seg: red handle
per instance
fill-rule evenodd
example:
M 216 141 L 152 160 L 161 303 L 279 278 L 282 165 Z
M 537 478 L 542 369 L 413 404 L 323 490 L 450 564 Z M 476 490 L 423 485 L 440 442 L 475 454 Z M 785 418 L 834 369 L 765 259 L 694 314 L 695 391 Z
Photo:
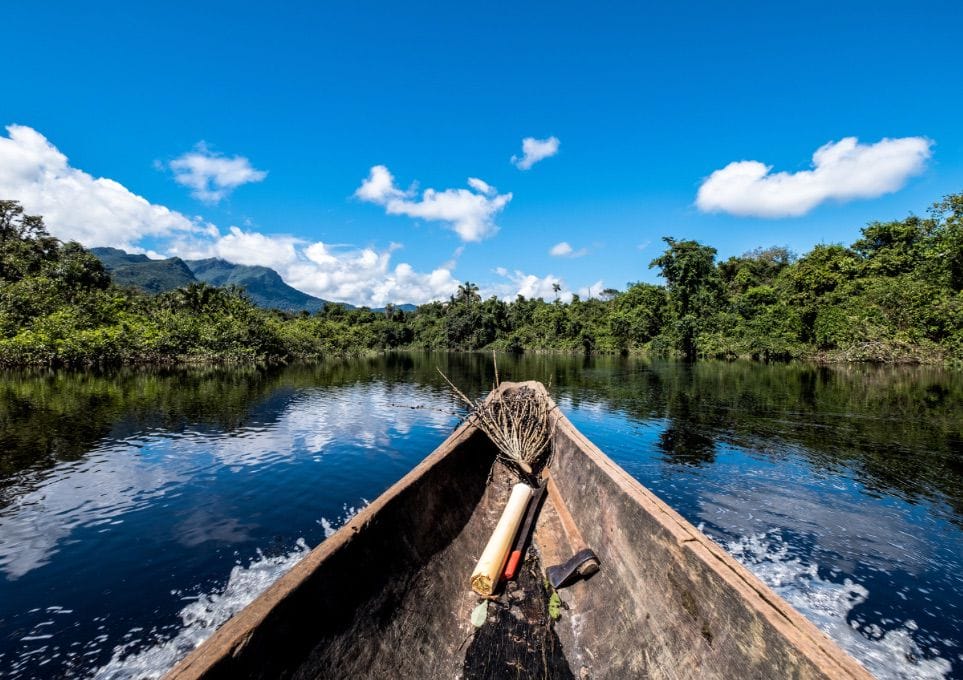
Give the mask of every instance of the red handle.
M 511 554 L 506 565 L 503 575 L 504 579 L 509 580 L 514 578 L 521 560 L 522 554 L 521 550 L 514 550 Z

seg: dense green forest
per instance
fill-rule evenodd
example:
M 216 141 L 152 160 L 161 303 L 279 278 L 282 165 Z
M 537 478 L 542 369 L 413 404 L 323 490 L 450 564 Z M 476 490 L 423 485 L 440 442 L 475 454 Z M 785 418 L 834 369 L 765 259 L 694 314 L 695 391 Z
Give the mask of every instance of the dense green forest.
M 16 201 L 0 201 L 0 363 L 7 365 L 74 365 L 159 362 L 286 360 L 398 348 L 613 353 L 645 352 L 669 356 L 792 360 L 963 363 L 963 193 L 936 202 L 926 216 L 868 224 L 852 246 L 820 244 L 800 257 L 781 247 L 769 247 L 717 262 L 715 248 L 693 241 L 664 237 L 665 251 L 647 265 L 658 270 L 667 285 L 632 283 L 623 291 L 608 288 L 599 298 L 560 300 L 480 298 L 478 286 L 466 281 L 448 301 L 428 303 L 408 312 L 390 305 L 382 312 L 328 305 L 318 312 L 296 314 L 259 308 L 237 287 L 218 288 L 202 282 L 154 295 L 116 285 L 99 260 L 77 242 L 63 243 L 48 234 L 41 217 L 27 215 Z

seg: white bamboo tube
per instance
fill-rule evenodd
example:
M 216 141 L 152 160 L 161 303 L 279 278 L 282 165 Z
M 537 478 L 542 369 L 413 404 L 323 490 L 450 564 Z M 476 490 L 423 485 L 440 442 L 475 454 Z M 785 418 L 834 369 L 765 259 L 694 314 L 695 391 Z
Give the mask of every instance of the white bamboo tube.
M 523 483 L 518 483 L 513 488 L 505 509 L 472 574 L 471 587 L 478 594 L 488 596 L 492 594 L 502 573 L 513 542 L 526 510 L 533 488 Z

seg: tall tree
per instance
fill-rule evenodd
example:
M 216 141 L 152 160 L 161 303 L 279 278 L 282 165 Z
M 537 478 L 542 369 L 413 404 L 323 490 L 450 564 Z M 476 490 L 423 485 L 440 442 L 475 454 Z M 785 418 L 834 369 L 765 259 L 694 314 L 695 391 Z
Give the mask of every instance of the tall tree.
M 691 240 L 678 241 L 671 237 L 664 237 L 663 241 L 669 246 L 665 252 L 650 263 L 650 267 L 658 267 L 666 283 L 673 327 L 674 344 L 687 360 L 695 359 L 698 351 L 697 338 L 719 299 L 720 290 L 718 272 L 715 266 L 716 249 Z
M 935 247 L 931 250 L 931 257 L 941 263 L 943 271 L 951 288 L 957 292 L 963 291 L 963 193 L 946 196 L 931 208 L 931 215 L 936 222 L 936 226 L 933 237 Z
M 480 301 L 481 297 L 479 293 L 479 287 L 475 284 L 469 281 L 466 281 L 458 286 L 457 295 L 457 300 L 464 303 L 469 304 Z

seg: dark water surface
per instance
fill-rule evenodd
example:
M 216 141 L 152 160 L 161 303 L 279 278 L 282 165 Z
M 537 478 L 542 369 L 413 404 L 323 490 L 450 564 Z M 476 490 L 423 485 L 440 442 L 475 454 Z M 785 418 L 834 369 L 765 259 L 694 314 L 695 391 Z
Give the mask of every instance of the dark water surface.
M 476 396 L 486 392 L 493 379 L 490 356 L 403 354 L 278 369 L 0 374 L 0 678 L 156 678 L 348 518 L 410 469 L 449 433 L 461 413 L 434 367 L 438 365 Z M 880 677 L 963 677 L 963 375 L 936 369 L 702 363 L 694 366 L 632 359 L 542 357 L 500 358 L 501 378 L 545 381 L 571 420 L 618 463 L 722 545 Z

